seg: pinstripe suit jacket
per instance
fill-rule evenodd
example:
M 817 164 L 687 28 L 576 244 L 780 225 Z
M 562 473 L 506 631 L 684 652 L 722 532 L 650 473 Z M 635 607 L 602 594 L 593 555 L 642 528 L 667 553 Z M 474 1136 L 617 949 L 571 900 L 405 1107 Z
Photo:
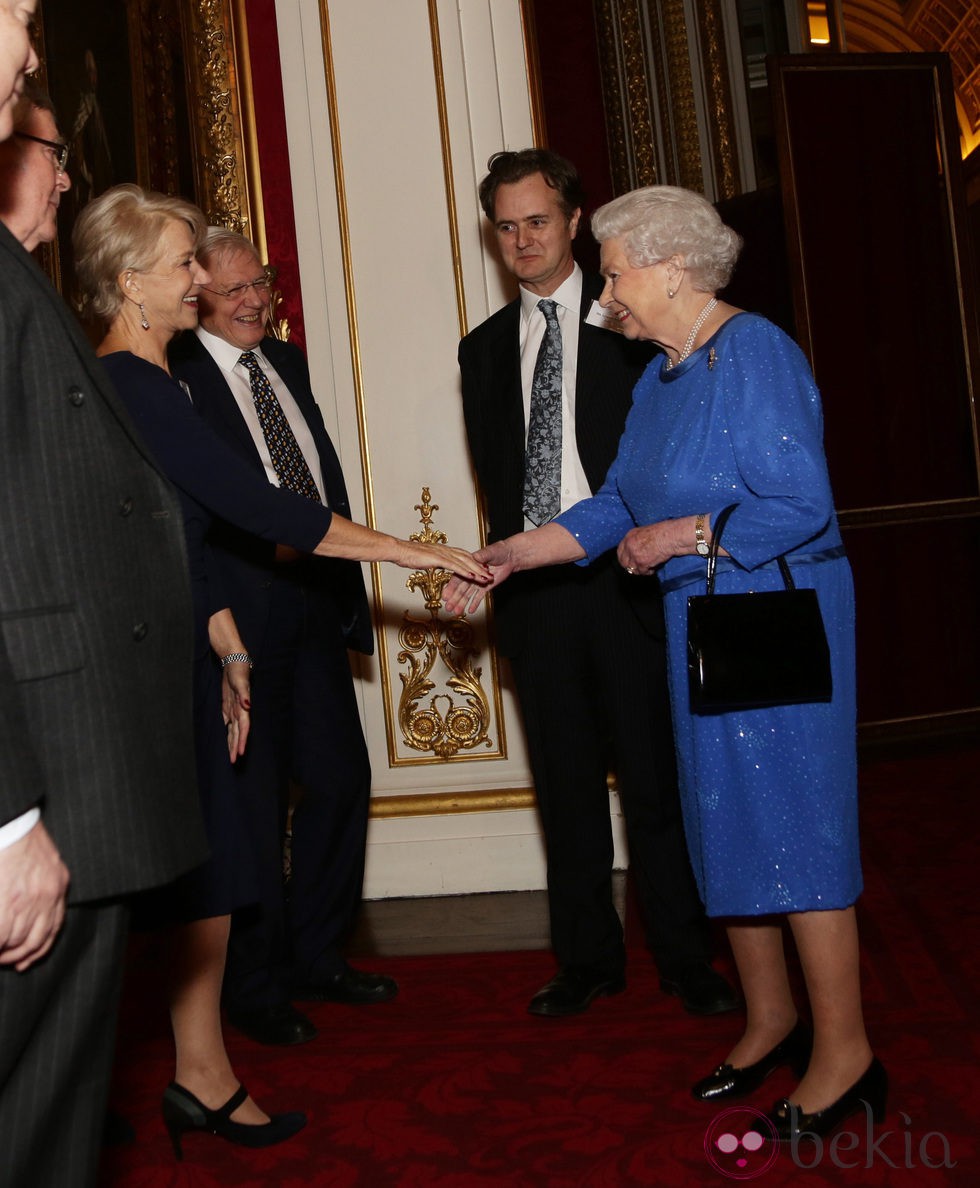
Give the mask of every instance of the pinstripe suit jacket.
M 520 355 L 520 298 L 491 315 L 460 342 L 459 353 L 464 414 L 470 451 L 484 497 L 491 542 L 523 531 L 524 456 L 526 436 Z M 604 282 L 595 274 L 584 273 L 576 370 L 575 427 L 579 457 L 593 493 L 600 487 L 616 454 L 624 423 L 632 402 L 632 389 L 653 353 L 648 344 L 629 342 L 610 330 L 588 324 L 585 319 Z M 564 580 L 575 580 L 567 566 L 516 575 L 494 592 L 495 618 L 499 648 L 504 655 L 516 655 L 533 632 L 528 595 L 542 588 L 557 588 Z M 656 582 L 624 583 L 626 596 L 649 632 L 660 639 L 663 635 L 662 608 Z
M 206 853 L 194 775 L 191 699 L 192 623 L 180 514 L 175 497 L 144 449 L 76 321 L 28 254 L 0 225 L 0 540 L 0 823 L 40 803 L 44 821 L 71 872 L 70 900 L 76 902 L 105 898 L 163 883 L 204 859 Z

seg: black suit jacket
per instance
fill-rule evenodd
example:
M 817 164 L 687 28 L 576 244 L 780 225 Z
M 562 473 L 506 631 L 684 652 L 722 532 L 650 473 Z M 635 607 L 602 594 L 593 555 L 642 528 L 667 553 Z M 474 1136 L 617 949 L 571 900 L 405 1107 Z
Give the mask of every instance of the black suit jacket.
M 44 822 L 71 871 L 70 899 L 77 902 L 105 898 L 166 882 L 206 857 L 195 778 L 191 706 L 192 622 L 180 512 L 175 495 L 140 442 L 121 404 L 73 317 L 26 250 L 0 225 L 0 539 L 0 823 L 40 801 Z
M 210 535 L 240 631 L 249 648 L 259 653 L 271 602 L 271 582 L 276 575 L 275 547 L 222 521 L 216 524 Z M 218 365 L 194 333 L 184 333 L 171 346 L 170 359 L 173 374 L 187 383 L 196 409 L 217 434 L 233 446 L 248 463 L 265 477 L 262 461 L 232 393 Z M 341 515 L 350 519 L 350 505 L 340 462 L 313 395 L 306 359 L 298 347 L 267 337 L 259 345 L 297 403 L 311 431 L 317 449 L 329 507 Z M 302 576 L 309 591 L 330 602 L 339 614 L 347 646 L 369 655 L 374 650 L 373 631 L 360 565 L 355 562 L 332 558 L 313 557 L 303 563 Z
M 526 430 L 520 368 L 520 301 L 519 297 L 489 318 L 460 341 L 459 354 L 464 414 L 469 446 L 483 495 L 491 542 L 524 530 L 523 497 Z M 615 456 L 632 399 L 632 390 L 653 352 L 648 345 L 628 341 L 608 329 L 587 324 L 585 318 L 604 285 L 600 276 L 584 273 L 575 392 L 576 439 L 580 460 L 593 493 L 600 487 Z M 561 582 L 583 580 L 580 567 L 565 566 L 516 575 L 494 593 L 498 644 L 505 655 L 517 655 L 529 635 L 531 594 Z M 623 590 L 646 628 L 658 638 L 663 636 L 662 608 L 656 582 L 622 582 Z

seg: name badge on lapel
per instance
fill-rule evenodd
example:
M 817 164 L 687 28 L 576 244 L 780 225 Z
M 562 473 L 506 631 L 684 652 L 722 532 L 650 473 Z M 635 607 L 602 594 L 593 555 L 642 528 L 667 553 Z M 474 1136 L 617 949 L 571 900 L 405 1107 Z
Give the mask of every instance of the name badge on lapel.
M 620 334 L 622 333 L 622 327 L 615 315 L 605 310 L 597 300 L 593 301 L 585 321 L 586 324 L 608 329 Z

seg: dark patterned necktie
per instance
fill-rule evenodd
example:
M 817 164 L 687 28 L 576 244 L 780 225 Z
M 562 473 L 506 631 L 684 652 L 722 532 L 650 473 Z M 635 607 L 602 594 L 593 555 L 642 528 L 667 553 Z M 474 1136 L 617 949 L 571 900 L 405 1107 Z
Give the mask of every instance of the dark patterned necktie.
M 239 361 L 249 372 L 251 391 L 261 427 L 280 486 L 321 503 L 315 481 L 286 416 L 270 383 L 253 352 L 249 351 L 241 355 Z
M 528 433 L 525 456 L 524 515 L 537 526 L 546 523 L 560 512 L 560 495 L 562 440 L 562 339 L 554 300 L 543 299 L 537 303 L 547 323 L 536 360 L 532 382 Z

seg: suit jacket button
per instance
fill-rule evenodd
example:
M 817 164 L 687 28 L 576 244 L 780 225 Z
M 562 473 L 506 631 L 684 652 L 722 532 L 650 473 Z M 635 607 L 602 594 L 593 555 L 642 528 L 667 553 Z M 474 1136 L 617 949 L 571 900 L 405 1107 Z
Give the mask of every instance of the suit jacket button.
M 84 403 L 85 395 L 83 391 L 78 386 L 71 386 L 68 391 L 68 397 L 69 401 L 73 406 L 78 407 Z
M 132 637 L 135 642 L 139 642 L 143 640 L 148 633 L 148 626 L 145 622 L 141 622 L 134 625 L 132 629 Z
M 123 517 L 127 517 L 132 513 L 134 504 L 132 498 L 126 497 L 120 502 L 119 509 L 119 514 Z

